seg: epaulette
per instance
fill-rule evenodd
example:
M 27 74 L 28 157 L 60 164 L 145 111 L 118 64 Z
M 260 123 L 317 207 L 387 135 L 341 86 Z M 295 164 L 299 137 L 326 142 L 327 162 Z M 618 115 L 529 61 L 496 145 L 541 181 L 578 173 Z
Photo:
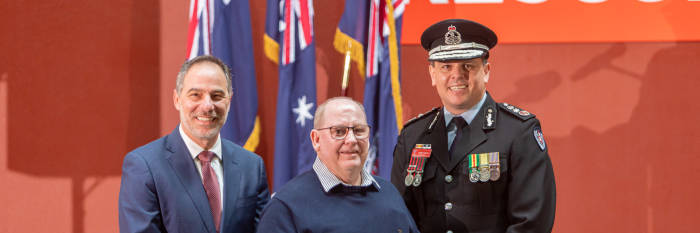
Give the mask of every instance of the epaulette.
M 516 117 L 524 121 L 529 119 L 535 117 L 535 115 L 525 110 L 510 104 L 506 103 L 500 103 L 497 105 L 506 111 L 504 112 L 507 112 Z
M 415 117 L 409 120 L 405 123 L 403 127 L 405 128 L 411 124 L 422 118 L 426 117 L 434 112 L 435 112 L 441 109 L 442 108 L 436 107 L 431 110 L 424 113 L 422 113 Z M 431 123 L 432 126 L 435 123 Z M 432 128 L 431 126 L 430 128 Z

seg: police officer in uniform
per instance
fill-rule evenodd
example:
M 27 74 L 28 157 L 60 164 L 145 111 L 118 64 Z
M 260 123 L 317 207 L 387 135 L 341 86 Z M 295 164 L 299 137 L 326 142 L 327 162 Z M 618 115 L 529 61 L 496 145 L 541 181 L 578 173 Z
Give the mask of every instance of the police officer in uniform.
M 442 101 L 443 107 L 436 108 L 407 122 L 400 135 L 395 149 L 391 180 L 398 189 L 422 232 L 551 232 L 555 214 L 555 182 L 552 166 L 539 121 L 534 114 L 508 103 L 497 103 L 486 90 L 485 86 L 489 79 L 490 66 L 488 62 L 489 52 L 497 43 L 497 37 L 492 30 L 476 22 L 460 19 L 451 19 L 436 23 L 424 31 L 421 37 L 421 46 L 429 52 L 429 71 L 432 83 Z

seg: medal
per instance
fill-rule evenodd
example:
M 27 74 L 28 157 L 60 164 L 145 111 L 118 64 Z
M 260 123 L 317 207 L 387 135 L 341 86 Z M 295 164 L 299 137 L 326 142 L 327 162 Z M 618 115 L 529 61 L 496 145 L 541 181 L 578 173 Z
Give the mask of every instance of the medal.
M 413 182 L 413 186 L 416 187 L 418 187 L 422 181 L 422 175 L 421 173 L 417 173 Z
M 490 179 L 491 181 L 495 181 L 499 179 L 500 177 L 500 167 L 499 152 L 493 152 L 489 153 L 489 161 Z
M 418 187 L 422 181 L 422 175 L 424 168 L 426 159 L 430 157 L 432 149 L 431 148 L 431 144 L 416 144 L 412 151 L 411 157 L 409 162 L 409 166 L 407 170 L 408 173 L 405 179 L 405 186 L 409 186 L 413 185 L 414 187 Z M 415 177 L 413 174 L 415 171 Z
M 469 178 L 470 182 L 475 183 L 479 181 L 479 173 L 475 170 L 477 169 L 473 169 L 473 172 L 470 172 Z
M 495 181 L 499 179 L 500 177 L 500 169 L 496 168 L 498 169 L 490 169 L 490 179 L 491 181 Z
M 479 181 L 483 182 L 487 182 L 490 178 L 489 163 L 488 157 L 488 153 L 482 153 L 480 154 L 479 155 Z
M 469 156 L 468 154 L 469 160 L 469 181 L 473 183 L 478 182 L 479 180 L 479 173 L 477 170 L 478 161 L 479 159 L 478 154 L 470 154 Z
M 416 157 L 412 156 L 411 156 L 407 170 L 407 175 L 405 179 L 405 186 L 409 187 L 412 183 L 414 178 L 413 174 L 416 169 L 417 159 Z
M 405 186 L 409 186 L 413 183 L 413 179 L 414 179 L 411 171 L 409 169 L 407 176 L 405 178 Z
M 484 169 L 479 171 L 479 181 L 483 182 L 487 182 L 490 178 L 490 172 L 488 168 L 488 167 Z
M 412 156 L 410 159 L 408 168 L 407 169 L 407 175 L 405 179 L 405 184 L 406 186 L 410 186 L 413 182 L 414 177 L 413 174 L 416 168 L 417 158 Z
M 419 157 L 418 160 L 418 164 L 416 174 L 414 177 L 413 184 L 414 187 L 418 187 L 421 183 L 422 182 L 423 166 L 424 168 L 426 158 L 424 157 Z

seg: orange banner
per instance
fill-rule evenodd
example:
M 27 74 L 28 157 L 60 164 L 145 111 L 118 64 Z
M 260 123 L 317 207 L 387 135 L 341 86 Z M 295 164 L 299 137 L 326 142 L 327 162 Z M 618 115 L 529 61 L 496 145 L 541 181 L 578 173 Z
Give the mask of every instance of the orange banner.
M 404 15 L 402 44 L 419 44 L 421 32 L 430 25 L 443 19 L 454 18 L 470 19 L 482 23 L 495 31 L 499 38 L 499 43 L 546 43 L 571 42 L 655 41 L 700 41 L 700 0 L 520 0 L 413 0 L 407 7 Z

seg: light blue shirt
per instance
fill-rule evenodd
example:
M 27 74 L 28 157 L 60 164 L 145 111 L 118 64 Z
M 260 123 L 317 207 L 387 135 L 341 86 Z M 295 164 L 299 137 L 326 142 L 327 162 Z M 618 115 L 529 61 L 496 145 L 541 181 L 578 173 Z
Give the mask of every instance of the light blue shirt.
M 449 112 L 446 108 L 443 108 L 444 116 L 445 120 L 445 124 L 447 128 L 448 144 L 448 148 L 450 148 L 456 135 L 456 128 L 455 124 L 450 124 L 451 120 L 456 116 L 461 116 L 467 123 L 471 125 L 471 123 L 478 113 L 479 109 L 483 106 L 487 96 L 485 92 L 482 98 L 476 105 L 464 112 L 460 114 L 453 114 Z

